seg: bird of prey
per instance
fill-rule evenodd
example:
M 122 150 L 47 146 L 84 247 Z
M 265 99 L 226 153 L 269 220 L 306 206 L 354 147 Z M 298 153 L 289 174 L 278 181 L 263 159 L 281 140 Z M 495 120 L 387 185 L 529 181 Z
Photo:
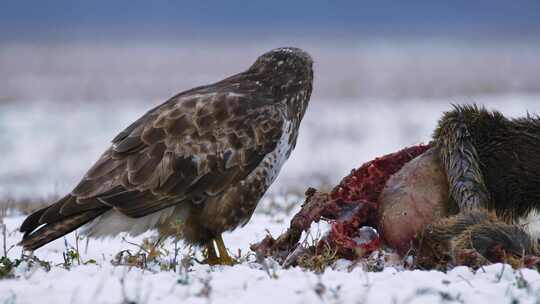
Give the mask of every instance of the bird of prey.
M 220 235 L 225 231 L 230 231 L 248 222 L 261 198 L 277 176 L 282 166 L 296 145 L 299 127 L 309 102 L 313 80 L 312 58 L 303 50 L 291 47 L 273 49 L 262 55 L 245 71 L 212 84 L 194 88 L 181 93 L 149 111 L 117 135 L 110 146 L 84 176 L 78 185 L 68 194 L 53 204 L 29 215 L 19 229 L 25 234 L 20 244 L 27 250 L 34 250 L 84 225 L 84 234 L 95 237 L 114 235 L 125 231 L 134 236 L 150 229 L 157 229 L 161 238 L 178 234 L 178 227 L 172 224 L 181 223 L 181 236 L 187 243 L 205 247 L 208 264 L 228 264 L 232 262 Z

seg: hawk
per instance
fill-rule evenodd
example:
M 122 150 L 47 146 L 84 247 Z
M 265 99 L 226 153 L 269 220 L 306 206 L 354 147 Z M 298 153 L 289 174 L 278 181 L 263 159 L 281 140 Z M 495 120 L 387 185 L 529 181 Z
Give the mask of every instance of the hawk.
M 112 236 L 122 232 L 136 235 L 151 229 L 158 229 L 160 239 L 178 234 L 178 228 L 173 223 L 180 223 L 181 237 L 188 243 L 205 247 L 207 260 L 211 264 L 228 264 L 232 263 L 221 237 L 222 233 L 244 225 L 249 221 L 259 201 L 277 176 L 296 144 L 300 124 L 311 96 L 313 79 L 313 61 L 309 54 L 299 48 L 285 47 L 272 50 L 262 55 L 245 71 L 213 84 L 194 88 L 181 93 L 149 111 L 112 139 L 112 144 L 89 170 L 74 189 L 55 203 L 29 215 L 19 229 L 25 234 L 20 244 L 27 250 L 34 250 L 84 225 L 83 233 L 91 237 Z

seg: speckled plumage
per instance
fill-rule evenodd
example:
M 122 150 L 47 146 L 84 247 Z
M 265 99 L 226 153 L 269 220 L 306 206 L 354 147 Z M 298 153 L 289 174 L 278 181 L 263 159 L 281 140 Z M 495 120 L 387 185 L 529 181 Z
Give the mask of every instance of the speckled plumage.
M 279 173 L 281 167 L 295 147 L 299 126 L 305 112 L 311 94 L 313 77 L 312 60 L 308 54 L 298 48 L 279 48 L 263 54 L 248 70 L 213 84 L 192 89 L 179 94 L 148 112 L 115 137 L 112 143 L 72 192 L 53 204 L 30 215 L 19 229 L 25 234 L 21 243 L 26 249 L 35 249 L 91 221 L 85 228 L 88 234 L 97 236 L 125 231 L 136 234 L 151 228 L 158 228 L 162 235 L 173 234 L 171 224 L 181 219 L 183 227 L 182 236 L 190 243 L 203 244 L 227 230 L 232 230 L 248 221 L 260 199 Z

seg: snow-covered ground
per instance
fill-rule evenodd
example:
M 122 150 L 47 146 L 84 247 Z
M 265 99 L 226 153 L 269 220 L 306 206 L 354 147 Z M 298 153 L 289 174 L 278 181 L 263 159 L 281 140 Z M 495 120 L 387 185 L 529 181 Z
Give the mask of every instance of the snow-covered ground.
M 221 79 L 249 66 L 257 56 L 276 46 L 293 45 L 306 49 L 315 59 L 315 80 L 313 97 L 301 128 L 297 147 L 247 227 L 223 235 L 232 254 L 241 250 L 243 261 L 234 267 L 211 267 L 194 263 L 187 272 L 159 270 L 155 264 L 145 271 L 135 267 L 114 266 L 111 262 L 121 250 L 137 251 L 143 237 L 94 240 L 78 242 L 82 261 L 96 260 L 95 264 L 79 265 L 75 261 L 68 271 L 63 265 L 65 248 L 76 244 L 73 233 L 38 250 L 35 256 L 54 265 L 50 271 L 22 264 L 15 270 L 15 278 L 0 279 L 0 303 L 274 303 L 540 303 L 540 274 L 531 270 L 514 271 L 508 266 L 493 265 L 475 272 L 461 266 L 448 272 L 406 271 L 389 267 L 381 272 L 364 272 L 359 266 L 350 271 L 343 260 L 336 269 L 328 269 L 321 275 L 299 269 L 283 269 L 268 259 L 262 265 L 249 252 L 249 245 L 262 239 L 268 231 L 275 236 L 283 232 L 302 201 L 301 195 L 308 186 L 323 187 L 334 185 L 353 168 L 375 157 L 412 145 L 429 141 L 433 129 L 442 112 L 451 108 L 450 103 L 479 103 L 513 117 L 540 112 L 540 96 L 527 92 L 539 92 L 540 44 L 536 41 L 468 41 L 432 39 L 395 40 L 354 38 L 345 40 L 303 41 L 297 37 L 270 40 L 260 37 L 247 41 L 220 39 L 216 42 L 179 41 L 162 43 L 93 42 L 67 43 L 57 42 L 4 44 L 0 49 L 0 223 L 5 223 L 8 231 L 6 246 L 13 246 L 22 238 L 17 229 L 24 217 L 10 210 L 3 219 L 2 205 L 10 199 L 43 202 L 68 192 L 103 151 L 115 135 L 146 111 L 179 91 Z M 16 246 L 9 251 L 10 260 L 20 257 L 21 248 Z M 327 226 L 313 226 L 312 234 L 323 233 Z M 180 256 L 191 256 L 188 248 L 181 247 Z M 0 224 L 0 258 L 3 254 L 2 228 Z M 169 241 L 165 248 L 172 252 L 174 245 Z M 160 261 L 171 260 L 171 252 Z
M 283 269 L 270 260 L 266 260 L 266 268 L 256 262 L 254 256 L 236 266 L 209 266 L 196 263 L 186 271 L 160 271 L 156 268 L 149 270 L 126 266 L 113 266 L 111 262 L 118 251 L 126 249 L 137 252 L 136 247 L 118 239 L 100 241 L 91 240 L 87 248 L 84 239 L 79 244 L 82 262 L 94 259 L 96 264 L 78 265 L 75 261 L 69 271 L 61 266 L 55 266 L 48 272 L 38 267 L 28 269 L 24 263 L 16 269 L 16 278 L 0 280 L 0 303 L 226 303 L 389 303 L 538 303 L 540 296 L 540 275 L 537 271 L 526 269 L 516 271 L 507 265 L 491 265 L 475 272 L 465 267 L 458 267 L 446 273 L 431 271 L 405 271 L 388 267 L 383 272 L 366 272 L 358 267 L 348 272 L 346 261 L 338 261 L 337 269 L 327 269 L 322 275 L 304 271 L 299 268 Z M 250 242 L 263 238 L 266 229 L 275 234 L 283 230 L 285 217 L 258 213 L 244 229 L 225 235 L 225 241 L 232 253 L 240 249 L 245 253 Z M 40 259 L 51 261 L 53 265 L 63 263 L 62 253 L 65 249 L 65 241 L 71 246 L 75 245 L 74 236 L 70 235 L 65 240 L 58 240 L 40 249 L 36 254 Z M 17 242 L 21 235 L 15 231 L 23 217 L 12 217 L 5 220 L 10 233 L 7 241 L 8 246 Z M 20 247 L 15 247 L 8 254 L 14 259 L 20 255 Z M 130 238 L 130 242 L 140 242 L 141 238 Z M 182 247 L 181 254 L 187 254 L 187 249 Z M 172 245 L 168 243 L 167 248 L 172 249 Z
M 388 267 L 382 272 L 365 272 L 358 267 L 349 272 L 344 261 L 335 269 L 328 269 L 320 275 L 298 269 L 282 269 L 270 260 L 266 260 L 267 270 L 251 256 L 235 267 L 211 267 L 195 263 L 187 272 L 158 271 L 157 266 L 147 270 L 124 266 L 113 266 L 111 262 L 117 253 L 126 249 L 136 252 L 138 248 L 130 243 L 141 243 L 142 238 L 117 239 L 82 241 L 79 245 L 82 261 L 95 260 L 97 264 L 73 265 L 69 271 L 61 266 L 54 266 L 49 273 L 38 267 L 29 269 L 22 265 L 16 269 L 16 278 L 0 280 L 0 303 L 250 303 L 254 301 L 261 303 L 453 303 L 538 303 L 540 299 L 540 273 L 530 270 L 516 271 L 507 266 L 493 265 L 474 272 L 468 268 L 458 267 L 448 272 L 406 271 Z M 313 100 L 303 123 L 297 148 L 268 195 L 248 225 L 224 236 L 231 253 L 241 252 L 245 257 L 251 243 L 261 240 L 269 230 L 274 236 L 283 232 L 302 199 L 297 196 L 283 196 L 323 182 L 334 184 L 352 168 L 379 155 L 395 151 L 405 146 L 428 141 L 441 112 L 450 108 L 450 103 L 479 103 L 513 117 L 540 111 L 540 96 L 483 96 L 454 98 L 447 100 L 405 100 L 398 102 L 379 100 Z M 158 102 L 150 103 L 121 101 L 105 105 L 83 103 L 65 104 L 38 102 L 0 105 L 0 156 L 0 198 L 12 197 L 41 198 L 69 191 L 85 171 L 105 148 L 109 140 L 124 127 Z M 63 255 L 67 244 L 75 247 L 74 234 L 58 240 L 37 251 L 36 256 L 55 265 L 64 262 Z M 7 247 L 17 243 L 21 236 L 16 230 L 23 219 L 19 214 L 4 218 L 8 233 Z M 287 212 L 269 206 L 272 199 L 280 205 L 295 204 L 295 209 Z M 13 247 L 8 256 L 13 259 L 21 255 L 21 247 Z M 181 247 L 180 255 L 188 255 L 188 249 Z M 166 248 L 172 251 L 173 245 L 167 242 Z M 325 231 L 325 225 L 315 228 Z
M 308 186 L 316 186 L 322 182 L 335 184 L 353 168 L 377 156 L 393 152 L 407 146 L 429 141 L 432 132 L 442 112 L 451 109 L 451 103 L 477 103 L 501 111 L 508 116 L 520 116 L 528 113 L 540 113 L 540 96 L 496 96 L 456 97 L 444 99 L 415 99 L 396 101 L 381 99 L 341 99 L 331 100 L 314 98 L 302 123 L 297 146 L 291 157 L 282 169 L 278 179 L 270 191 L 274 193 L 282 193 L 304 189 Z M 62 194 L 71 190 L 85 172 L 105 149 L 116 134 L 149 109 L 164 101 L 160 100 L 149 102 L 123 100 L 105 104 L 77 102 L 71 104 L 42 101 L 37 102 L 0 104 L 0 154 L 2 158 L 0 165 L 0 198 L 43 197 Z

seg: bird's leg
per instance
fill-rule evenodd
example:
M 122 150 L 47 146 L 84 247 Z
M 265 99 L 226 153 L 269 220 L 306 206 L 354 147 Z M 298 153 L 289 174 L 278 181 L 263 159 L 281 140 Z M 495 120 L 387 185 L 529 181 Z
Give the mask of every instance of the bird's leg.
M 203 254 L 205 258 L 205 262 L 211 265 L 217 264 L 218 258 L 214 245 L 214 241 L 212 240 L 209 241 L 209 242 L 205 244 L 205 247 L 203 251 Z
M 232 265 L 236 264 L 236 260 L 235 260 L 229 255 L 221 235 L 220 235 L 215 239 L 219 254 L 219 259 L 221 263 L 219 264 L 228 265 Z
M 205 247 L 205 255 L 206 259 L 205 262 L 210 265 L 233 265 L 237 262 L 229 255 L 222 238 L 220 235 L 206 244 Z M 214 246 L 214 241 L 217 247 L 218 251 L 216 254 Z

